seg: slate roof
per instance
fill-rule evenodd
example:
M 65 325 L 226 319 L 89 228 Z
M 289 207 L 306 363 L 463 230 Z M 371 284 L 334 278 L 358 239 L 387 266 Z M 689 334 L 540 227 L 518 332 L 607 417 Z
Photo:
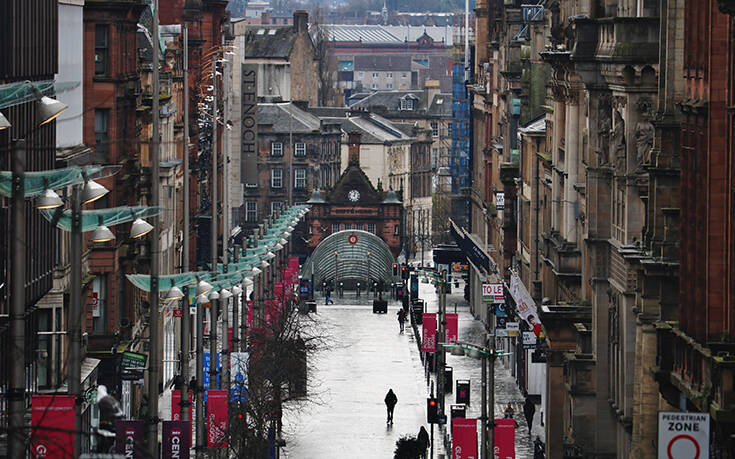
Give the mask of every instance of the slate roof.
M 295 41 L 297 37 L 293 26 L 261 25 L 254 25 L 245 27 L 243 54 L 243 58 L 264 57 L 289 59 Z
M 427 98 L 428 94 L 426 90 L 400 90 L 396 91 L 377 91 L 363 98 L 352 105 L 351 108 L 356 109 L 364 109 L 369 111 L 378 107 L 384 107 L 389 111 L 398 111 L 400 106 L 400 102 L 403 97 L 410 95 L 414 96 L 416 103 L 414 110 L 405 112 L 407 116 L 410 114 L 422 115 L 422 112 L 429 116 L 444 117 L 451 117 L 452 113 L 451 109 L 452 99 L 451 94 L 445 93 L 436 94 L 433 99 L 427 107 Z
M 441 93 L 435 95 L 427 111 L 427 115 L 431 116 L 440 117 L 452 117 L 452 94 L 448 93 Z
M 521 133 L 535 134 L 546 133 L 546 122 L 545 115 L 543 115 L 534 120 L 533 120 L 524 126 L 517 130 Z
M 425 32 L 437 44 L 443 44 L 448 47 L 452 46 L 452 27 L 425 26 L 421 25 L 403 26 L 363 25 L 337 24 L 325 24 L 321 26 L 327 31 L 330 42 L 361 42 L 365 44 L 403 44 L 407 41 L 416 42 Z
M 320 131 L 320 119 L 312 114 L 299 108 L 290 102 L 283 103 L 258 103 L 258 125 L 271 125 L 273 132 L 313 133 Z
M 366 55 L 354 55 L 354 71 L 382 71 L 407 72 L 411 70 L 412 58 L 410 54 L 370 54 Z

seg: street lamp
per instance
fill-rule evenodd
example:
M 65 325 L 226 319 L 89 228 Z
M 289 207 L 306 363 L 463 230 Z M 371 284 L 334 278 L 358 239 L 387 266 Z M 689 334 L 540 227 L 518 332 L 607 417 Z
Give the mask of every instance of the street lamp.
M 3 130 L 8 128 L 12 126 L 10 122 L 7 119 L 1 112 L 0 114 L 0 130 Z
M 144 220 L 140 218 L 136 218 L 133 223 L 131 227 L 130 233 L 130 237 L 135 239 L 140 238 L 148 233 L 153 230 L 153 226 Z
M 52 190 L 47 188 L 39 198 L 37 198 L 36 204 L 36 208 L 40 210 L 48 210 L 57 208 L 63 206 L 64 204 L 63 200 L 59 197 L 57 193 Z
M 104 196 L 108 191 L 105 187 L 99 184 L 92 180 L 90 180 L 85 183 L 81 196 L 81 204 L 88 204 L 97 200 Z

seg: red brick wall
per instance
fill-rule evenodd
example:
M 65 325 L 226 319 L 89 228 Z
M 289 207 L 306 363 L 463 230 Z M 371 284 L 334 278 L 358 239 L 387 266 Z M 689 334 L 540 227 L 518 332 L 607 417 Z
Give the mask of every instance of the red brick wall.
M 730 17 L 718 12 L 716 0 L 686 1 L 685 52 L 684 75 L 686 83 L 688 103 L 684 105 L 682 128 L 681 213 L 681 257 L 680 280 L 681 324 L 683 330 L 700 342 L 717 340 L 723 332 L 734 333 L 733 307 L 732 241 L 727 238 L 733 234 L 732 219 L 733 152 L 727 106 L 731 103 L 733 71 L 731 66 L 732 46 Z

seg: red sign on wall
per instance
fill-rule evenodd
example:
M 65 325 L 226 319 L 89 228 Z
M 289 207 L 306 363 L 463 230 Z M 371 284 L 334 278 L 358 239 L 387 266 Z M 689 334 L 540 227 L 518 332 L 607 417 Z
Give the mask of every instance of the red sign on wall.
M 75 401 L 73 396 L 61 395 L 32 395 L 32 402 L 31 427 L 32 431 L 31 446 L 31 458 L 73 458 L 74 428 L 75 423 L 74 414 Z
M 228 392 L 221 390 L 211 390 L 207 392 L 207 446 L 210 448 L 228 448 L 227 436 L 228 432 Z
M 458 338 L 458 314 L 454 313 L 448 313 L 445 315 L 446 319 L 446 341 L 451 343 L 452 342 L 456 342 Z
M 495 419 L 494 438 L 494 459 L 515 459 L 515 449 L 514 445 L 515 439 L 515 419 L 503 419 Z
M 116 453 L 122 455 L 126 458 L 141 459 L 146 455 L 144 439 L 144 426 L 143 421 L 136 420 L 128 421 L 120 420 L 115 423 L 116 435 Z
M 477 450 L 477 419 L 454 418 L 452 421 L 452 459 L 475 459 L 478 457 Z
M 423 313 L 422 318 L 422 352 L 436 352 L 436 323 L 437 325 L 436 317 L 436 313 Z

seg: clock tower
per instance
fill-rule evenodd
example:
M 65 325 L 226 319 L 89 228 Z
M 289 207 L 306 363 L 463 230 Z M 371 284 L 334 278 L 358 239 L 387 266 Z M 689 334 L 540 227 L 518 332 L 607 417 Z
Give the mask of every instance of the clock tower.
M 386 242 L 395 257 L 400 253 L 402 232 L 402 205 L 395 192 L 382 190 L 380 186 L 376 189 L 359 165 L 359 135 L 355 136 L 350 133 L 350 164 L 331 190 L 313 190 L 311 198 L 306 202 L 312 206 L 304 219 L 310 236 L 307 245 L 307 251 L 310 255 L 316 246 L 326 237 L 336 232 L 356 230 L 366 231 L 377 235 Z

